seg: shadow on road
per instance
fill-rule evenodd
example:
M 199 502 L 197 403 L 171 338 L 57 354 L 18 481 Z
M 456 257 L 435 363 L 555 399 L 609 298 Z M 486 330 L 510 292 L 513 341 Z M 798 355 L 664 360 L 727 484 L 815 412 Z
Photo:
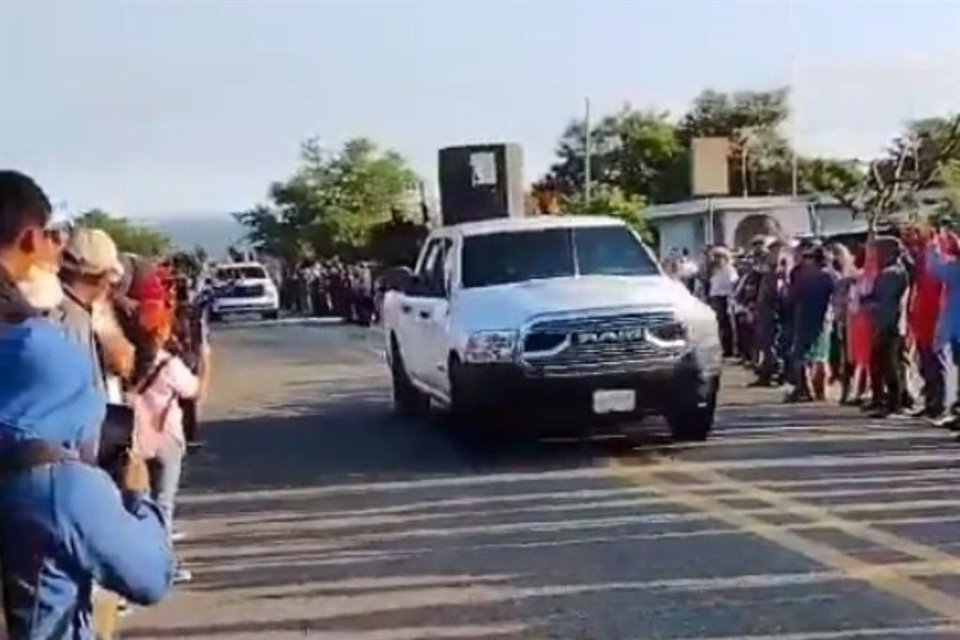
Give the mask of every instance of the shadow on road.
M 419 420 L 402 420 L 393 415 L 381 372 L 363 377 L 352 376 L 350 385 L 328 381 L 296 380 L 285 385 L 292 401 L 260 408 L 256 413 L 203 424 L 209 447 L 194 460 L 189 481 L 197 490 L 206 492 L 305 487 L 362 479 L 429 474 L 508 470 L 530 466 L 559 468 L 583 465 L 598 457 L 629 451 L 654 451 L 671 443 L 665 426 L 660 418 L 649 418 L 641 425 L 627 429 L 630 438 L 533 438 L 524 433 L 525 424 L 495 425 L 499 432 L 495 437 L 467 438 L 451 429 L 439 415 Z M 728 434 L 738 429 L 769 427 L 787 430 L 818 425 L 838 426 L 863 422 L 863 416 L 856 410 L 840 411 L 835 405 L 782 405 L 780 391 L 769 389 L 746 391 L 738 387 L 742 374 L 734 377 L 722 394 L 715 432 Z
M 416 420 L 403 420 L 392 414 L 388 392 L 379 376 L 352 379 L 351 384 L 299 380 L 288 383 L 290 402 L 263 407 L 254 415 L 242 415 L 203 424 L 207 447 L 189 460 L 186 481 L 188 494 L 216 494 L 225 492 L 311 489 L 348 484 L 418 478 L 588 468 L 613 456 L 628 455 L 635 464 L 665 451 L 678 455 L 687 447 L 671 443 L 664 421 L 654 417 L 627 428 L 624 435 L 602 435 L 584 438 L 534 437 L 524 433 L 525 424 L 499 425 L 496 437 L 470 437 L 454 429 L 439 414 Z M 832 407 L 783 407 L 775 404 L 766 407 L 720 406 L 717 432 L 728 432 L 738 426 L 757 427 L 784 425 L 788 411 L 790 428 L 824 421 L 828 415 L 837 425 L 847 420 Z M 269 497 L 270 508 L 294 507 L 299 497 Z M 263 508 L 258 499 L 229 505 L 229 513 Z M 204 501 L 203 507 L 186 504 L 184 513 L 215 513 L 215 501 Z
M 315 402 L 272 406 L 264 414 L 210 422 L 202 425 L 207 447 L 190 458 L 185 485 L 187 494 L 215 494 L 226 492 L 312 489 L 346 484 L 432 477 L 573 469 L 595 466 L 596 461 L 623 452 L 637 453 L 637 447 L 654 450 L 670 441 L 658 427 L 631 430 L 630 437 L 608 435 L 585 438 L 538 438 L 522 433 L 523 424 L 511 425 L 515 432 L 502 432 L 495 437 L 468 436 L 453 429 L 439 414 L 416 420 L 404 420 L 393 415 L 383 389 L 375 386 L 327 395 Z M 229 505 L 229 513 L 260 510 L 264 505 L 255 500 Z M 296 505 L 297 497 L 269 497 L 269 504 L 273 510 Z M 215 510 L 215 502 L 205 500 L 202 508 L 185 504 L 183 511 L 187 516 L 200 510 L 207 516 Z

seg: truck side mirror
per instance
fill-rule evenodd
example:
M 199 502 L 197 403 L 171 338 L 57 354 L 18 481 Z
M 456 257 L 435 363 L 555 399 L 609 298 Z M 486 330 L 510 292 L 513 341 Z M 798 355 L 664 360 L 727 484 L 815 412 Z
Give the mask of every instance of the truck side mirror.
M 384 289 L 388 291 L 393 290 L 404 292 L 409 292 L 416 279 L 411 269 L 407 267 L 393 267 L 386 270 L 381 277 Z
M 443 283 L 427 277 L 413 275 L 404 292 L 413 297 L 434 298 L 444 298 L 447 294 Z

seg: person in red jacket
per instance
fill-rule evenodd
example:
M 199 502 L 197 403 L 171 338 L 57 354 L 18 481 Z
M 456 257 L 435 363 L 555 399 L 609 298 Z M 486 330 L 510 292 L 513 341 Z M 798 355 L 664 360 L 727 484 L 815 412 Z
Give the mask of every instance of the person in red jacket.
M 938 324 L 942 308 L 943 286 L 926 263 L 925 249 L 932 237 L 932 230 L 925 228 L 910 228 L 904 234 L 904 241 L 915 264 L 914 283 L 908 302 L 907 319 L 909 338 L 915 346 L 921 376 L 924 383 L 923 393 L 924 405 L 915 411 L 915 415 L 928 417 L 936 421 L 945 420 L 945 359 L 943 346 L 938 338 Z

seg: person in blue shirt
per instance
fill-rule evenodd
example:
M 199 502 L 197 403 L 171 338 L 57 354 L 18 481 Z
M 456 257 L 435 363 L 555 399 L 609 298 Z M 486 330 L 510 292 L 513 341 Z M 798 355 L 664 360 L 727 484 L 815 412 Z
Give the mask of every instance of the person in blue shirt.
M 869 294 L 863 297 L 869 309 L 873 332 L 871 343 L 871 384 L 875 406 L 871 416 L 884 417 L 900 413 L 909 408 L 912 403 L 906 382 L 905 305 L 910 287 L 910 277 L 904 260 L 902 244 L 897 237 L 881 236 L 874 239 L 880 263 L 880 269 Z
M 949 345 L 954 365 L 954 371 L 957 378 L 957 384 L 960 384 L 960 239 L 952 232 L 941 232 L 938 238 L 930 242 L 926 250 L 926 260 L 931 272 L 944 286 L 944 296 L 938 324 L 939 338 L 946 341 Z M 956 431 L 960 423 L 960 412 L 960 399 L 953 406 L 954 421 L 949 425 Z
M 105 472 L 93 465 L 106 402 L 96 386 L 87 353 L 69 339 L 62 328 L 44 316 L 63 299 L 57 273 L 65 234 L 50 225 L 51 208 L 47 197 L 32 179 L 16 171 L 0 171 L 0 372 L 0 409 L 0 563 L 6 631 L 10 640 L 92 640 L 92 592 L 94 582 L 134 602 L 146 605 L 158 601 L 169 591 L 175 566 L 162 512 L 144 496 L 144 485 L 122 492 Z

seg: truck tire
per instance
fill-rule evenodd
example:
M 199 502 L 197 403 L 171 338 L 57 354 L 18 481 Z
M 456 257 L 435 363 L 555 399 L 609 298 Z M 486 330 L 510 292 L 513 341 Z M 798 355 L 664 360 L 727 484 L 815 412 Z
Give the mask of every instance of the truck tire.
M 705 403 L 697 402 L 690 402 L 692 398 L 701 396 L 705 393 L 699 389 L 690 390 L 685 394 L 678 394 L 664 413 L 674 441 L 681 442 L 701 442 L 707 439 L 713 427 L 718 389 L 718 381 L 712 381 L 707 384 Z
M 450 389 L 450 400 L 446 415 L 448 426 L 452 432 L 475 447 L 487 443 L 501 440 L 498 427 L 499 421 L 494 419 L 495 413 L 488 404 L 477 397 L 475 389 L 464 379 L 462 363 L 456 355 L 451 355 L 448 361 L 448 370 Z
M 415 417 L 425 414 L 429 408 L 429 398 L 414 386 L 407 372 L 398 346 L 395 339 L 391 339 L 391 371 L 394 407 L 395 413 L 406 418 Z
M 451 355 L 448 361 L 448 369 L 450 394 L 449 417 L 456 421 L 465 425 L 471 425 L 476 422 L 477 416 L 476 403 L 471 395 L 471 391 L 465 382 L 460 361 L 455 355 Z
M 263 312 L 260 317 L 264 320 L 275 320 L 279 319 L 279 310 L 273 310 L 271 311 Z

